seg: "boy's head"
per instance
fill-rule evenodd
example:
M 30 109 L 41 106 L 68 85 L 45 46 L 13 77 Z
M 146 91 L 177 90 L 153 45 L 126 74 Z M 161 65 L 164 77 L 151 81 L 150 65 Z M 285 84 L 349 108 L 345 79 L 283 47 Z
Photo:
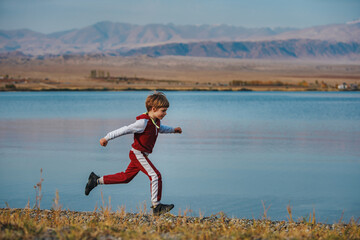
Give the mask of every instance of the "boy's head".
M 157 109 L 162 108 L 169 108 L 170 105 L 164 93 L 160 92 L 154 92 L 154 93 L 148 96 L 145 102 L 146 108 L 148 112 L 153 108 Z

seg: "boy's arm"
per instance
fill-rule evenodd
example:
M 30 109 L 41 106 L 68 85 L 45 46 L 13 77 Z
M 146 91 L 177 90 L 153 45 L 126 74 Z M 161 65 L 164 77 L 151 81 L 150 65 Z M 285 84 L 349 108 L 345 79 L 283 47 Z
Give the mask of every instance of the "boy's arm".
M 124 135 L 128 134 L 139 133 L 143 132 L 146 126 L 147 122 L 147 120 L 145 119 L 141 119 L 139 120 L 138 120 L 134 123 L 127 126 L 122 127 L 118 129 L 108 133 L 105 137 L 100 140 L 100 144 L 105 147 L 108 141 L 121 136 Z M 104 141 L 105 139 L 106 141 L 106 142 Z
M 182 129 L 179 127 L 177 127 L 175 128 L 163 125 L 160 125 L 160 127 L 159 132 L 162 133 L 182 133 Z

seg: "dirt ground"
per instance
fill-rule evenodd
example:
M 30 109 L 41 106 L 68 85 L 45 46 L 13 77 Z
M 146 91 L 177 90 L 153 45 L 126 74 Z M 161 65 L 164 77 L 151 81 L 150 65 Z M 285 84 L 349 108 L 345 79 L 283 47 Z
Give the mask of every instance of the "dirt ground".
M 360 62 L 341 61 L 285 60 L 280 61 L 266 60 L 225 59 L 219 58 L 171 57 L 154 58 L 145 56 L 136 57 L 86 56 L 61 56 L 44 59 L 28 58 L 24 57 L 0 59 L 0 89 L 5 90 L 21 90 L 78 89 L 82 90 L 86 89 L 111 90 L 142 89 L 193 90 L 237 90 L 241 89 L 260 90 L 282 90 L 286 91 L 301 90 L 336 90 L 338 85 L 343 83 L 360 85 Z

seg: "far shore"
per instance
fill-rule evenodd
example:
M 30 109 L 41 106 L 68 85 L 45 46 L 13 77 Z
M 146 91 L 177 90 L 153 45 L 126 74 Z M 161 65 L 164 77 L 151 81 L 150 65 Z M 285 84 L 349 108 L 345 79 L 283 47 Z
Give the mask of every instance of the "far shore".
M 230 89 L 200 89 L 196 88 L 190 89 L 174 89 L 168 88 L 170 89 L 159 88 L 153 87 L 155 88 L 125 88 L 121 89 L 121 88 L 117 89 L 105 88 L 44 88 L 40 89 L 34 88 L 35 89 L 27 88 L 20 88 L 12 89 L 0 88 L 0 92 L 115 92 L 138 91 L 172 91 L 187 92 L 191 91 L 200 92 L 356 92 L 360 91 L 360 90 L 335 90 L 337 89 L 332 90 L 312 89 L 282 89 L 276 88 L 272 89 L 270 88 L 262 89 L 258 88 L 256 89 L 252 88 Z
M 59 57 L 46 59 L 28 58 L 15 58 L 0 59 L 0 91 L 134 91 L 145 90 L 188 91 L 327 91 L 358 90 L 360 85 L 360 64 L 348 62 L 304 61 L 281 61 L 259 60 L 208 58 L 176 57 L 167 57 L 153 58 L 145 56 L 133 57 L 84 57 L 74 56 L 70 58 Z
M 354 85 L 349 85 L 347 89 L 339 89 L 339 87 L 318 85 L 312 84 L 308 85 L 295 85 L 288 83 L 282 83 L 278 85 L 260 85 L 262 84 L 254 85 L 248 84 L 233 86 L 229 84 L 225 86 L 213 86 L 210 84 L 187 83 L 177 82 L 176 85 L 183 85 L 181 86 L 172 86 L 172 83 L 166 84 L 157 84 L 158 80 L 147 80 L 154 82 L 150 84 L 136 84 L 136 80 L 132 80 L 132 83 L 118 84 L 110 84 L 105 83 L 104 86 L 98 85 L 87 86 L 87 84 L 67 86 L 67 84 L 41 84 L 42 80 L 38 80 L 31 82 L 31 80 L 25 83 L 23 82 L 11 82 L 0 87 L 0 92 L 64 92 L 68 91 L 72 92 L 81 91 L 104 91 L 162 91 L 192 91 L 223 92 L 247 92 L 251 91 L 260 92 L 310 92 L 356 92 L 360 90 L 357 86 L 354 89 Z M 106 82 L 108 80 L 97 80 Z

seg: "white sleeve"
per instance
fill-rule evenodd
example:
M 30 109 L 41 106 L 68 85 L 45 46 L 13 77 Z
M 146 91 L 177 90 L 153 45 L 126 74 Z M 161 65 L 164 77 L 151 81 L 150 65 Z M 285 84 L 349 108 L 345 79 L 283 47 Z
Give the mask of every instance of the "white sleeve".
M 160 125 L 159 133 L 174 133 L 175 131 L 173 127 L 166 126 L 164 125 Z
M 122 127 L 118 129 L 108 133 L 104 138 L 108 141 L 123 135 L 137 133 L 142 133 L 144 130 L 147 124 L 148 119 L 141 119 L 134 122 L 134 123 L 127 126 Z

